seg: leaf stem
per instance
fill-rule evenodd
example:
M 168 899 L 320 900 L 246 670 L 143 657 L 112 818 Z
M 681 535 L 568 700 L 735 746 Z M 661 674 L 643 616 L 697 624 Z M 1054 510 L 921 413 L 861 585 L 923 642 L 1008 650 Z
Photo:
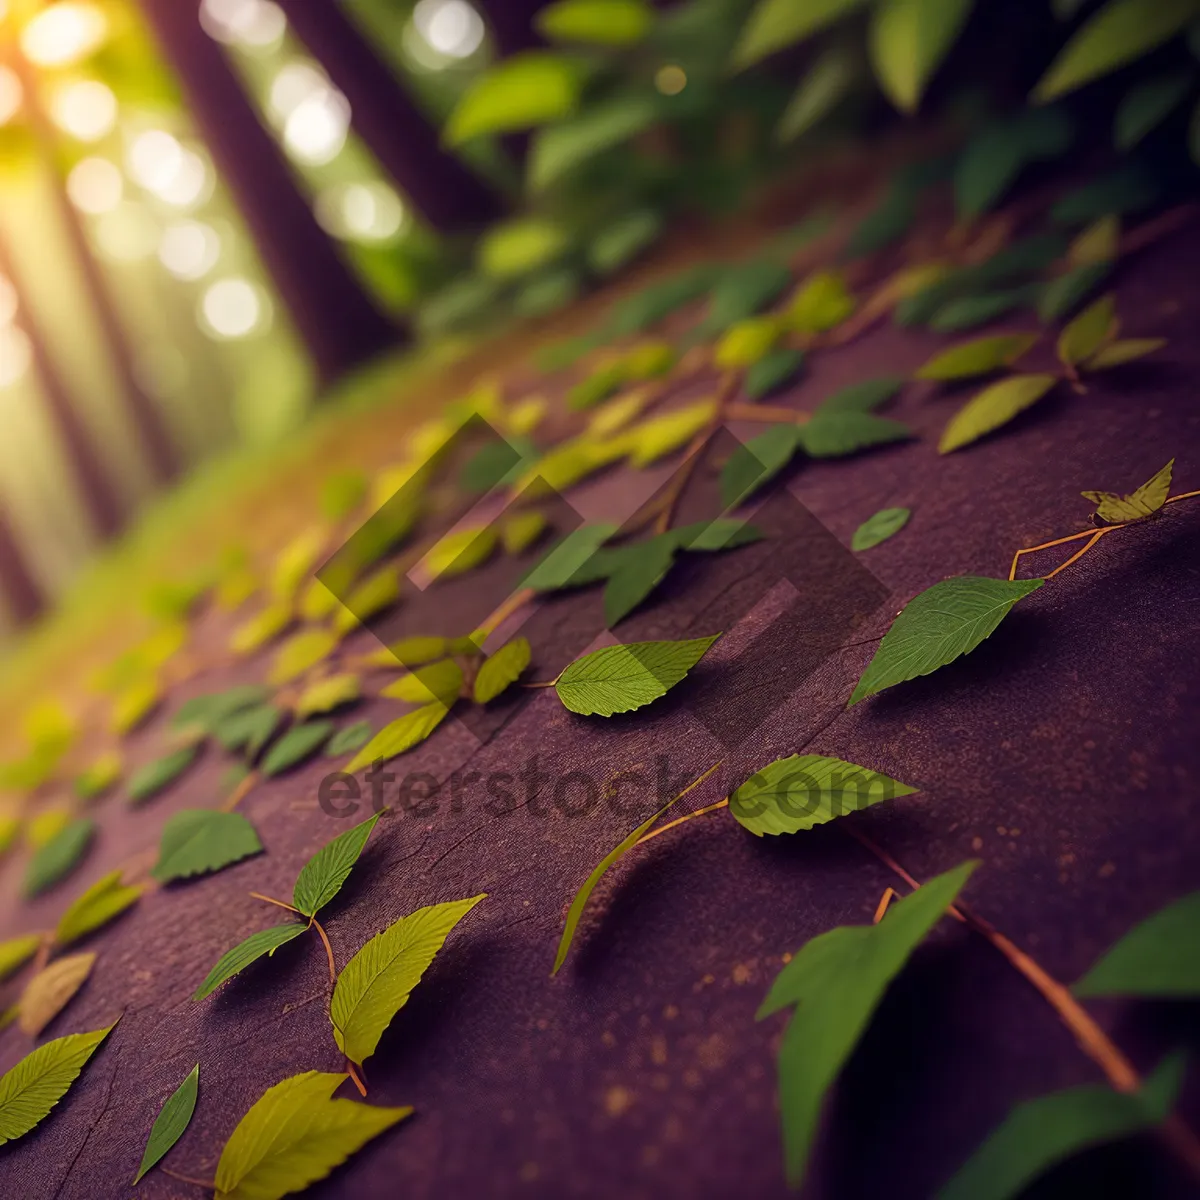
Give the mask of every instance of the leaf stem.
M 1043 577 L 1045 581 L 1053 578 L 1077 561 L 1091 549 L 1107 533 L 1113 528 L 1120 528 L 1124 526 L 1115 526 L 1097 531 L 1083 547 L 1060 565 Z
M 346 1063 L 346 1068 L 349 1075 L 361 1095 L 365 1098 L 367 1095 L 367 1089 L 365 1083 L 359 1074 L 354 1063 L 347 1058 Z
M 324 946 L 327 956 L 330 974 L 331 983 L 336 984 L 337 975 L 333 951 L 331 945 L 322 925 L 318 922 L 315 917 L 310 917 L 310 926 L 315 928 Z
M 252 891 L 248 894 L 253 898 L 283 908 L 298 915 L 303 916 L 308 915 L 303 913 L 298 909 L 291 905 L 277 899 Z
M 250 771 L 242 780 L 220 807 L 221 812 L 231 812 L 236 810 L 241 801 L 248 795 L 258 781 L 260 777 L 257 771 Z
M 476 629 L 490 635 L 507 619 L 537 595 L 533 588 L 522 588 L 514 592 L 487 617 Z
M 770 423 L 802 424 L 808 421 L 810 414 L 782 406 L 733 403 L 726 408 L 726 416 L 731 419 Z
M 637 843 L 640 846 L 655 837 L 673 828 L 693 819 L 700 817 L 728 806 L 730 800 L 726 797 L 720 801 L 673 820 L 662 826 L 645 834 Z
M 1142 1081 L 1135 1067 L 1062 983 L 1055 979 L 1039 964 L 988 921 L 960 902 L 947 911 L 987 940 L 1044 998 L 1075 1037 L 1079 1046 L 1101 1069 L 1115 1090 L 1126 1094 L 1135 1093 L 1141 1088 Z M 1171 1114 L 1158 1130 L 1164 1141 L 1196 1179 L 1200 1179 L 1200 1140 L 1177 1115 Z M 916 890 L 920 883 L 889 854 L 851 824 L 839 822 L 839 827 Z
M 183 1174 L 166 1167 L 159 1168 L 163 1174 L 175 1180 L 207 1189 L 214 1190 L 216 1186 L 215 1181 L 205 1180 Z

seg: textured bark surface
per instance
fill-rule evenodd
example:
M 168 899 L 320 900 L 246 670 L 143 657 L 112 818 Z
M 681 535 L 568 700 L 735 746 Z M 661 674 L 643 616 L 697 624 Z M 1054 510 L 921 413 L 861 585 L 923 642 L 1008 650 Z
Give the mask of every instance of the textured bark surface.
M 1200 855 L 1200 699 L 1194 673 L 1200 590 L 1200 503 L 1184 502 L 1146 526 L 1117 533 L 1029 599 L 969 658 L 847 710 L 844 703 L 890 618 L 912 594 L 954 573 L 1005 576 L 1015 549 L 1083 529 L 1090 511 L 1081 488 L 1131 489 L 1176 455 L 1176 492 L 1200 488 L 1196 261 L 1200 240 L 1193 228 L 1121 268 L 1115 285 L 1127 335 L 1170 338 L 1156 360 L 1098 377 L 1084 396 L 1063 389 L 993 438 L 941 459 L 933 441 L 962 396 L 911 385 L 890 410 L 921 437 L 850 461 L 806 464 L 784 480 L 803 510 L 772 498 L 762 518 L 778 536 L 734 553 L 698 556 L 617 630 L 622 641 L 725 632 L 691 677 L 649 710 L 605 721 L 574 717 L 545 689 L 503 698 L 485 721 L 451 721 L 392 769 L 442 782 L 436 812 L 416 812 L 423 783 L 381 824 L 326 923 L 340 965 L 385 924 L 425 903 L 490 894 L 458 929 L 366 1065 L 371 1103 L 414 1104 L 418 1112 L 307 1194 L 322 1197 L 784 1197 L 773 1058 L 783 1018 L 756 1024 L 753 1014 L 787 953 L 838 923 L 867 923 L 892 876 L 834 824 L 795 838 L 754 839 L 723 812 L 686 825 L 630 855 L 598 888 L 563 972 L 548 978 L 566 907 L 590 870 L 655 804 L 656 757 L 669 760 L 668 794 L 720 759 L 723 767 L 684 804 L 709 805 L 774 757 L 802 751 L 839 755 L 920 787 L 919 793 L 846 817 L 923 879 L 978 857 L 965 898 L 1062 980 L 1071 981 L 1132 924 L 1195 886 Z M 92 942 L 100 957 L 91 980 L 45 1036 L 121 1023 L 66 1100 L 35 1132 L 0 1151 L 4 1194 L 35 1200 L 125 1197 L 158 1107 L 199 1059 L 200 1105 L 168 1167 L 209 1179 L 231 1129 L 265 1088 L 302 1069 L 340 1070 L 326 1010 L 328 971 L 317 940 L 302 937 L 198 1005 L 189 997 L 221 952 L 278 916 L 246 895 L 252 889 L 286 898 L 305 858 L 348 825 L 315 802 L 328 759 L 256 788 L 243 804 L 268 852 L 211 878 L 157 890 Z M 806 1196 L 914 1200 L 932 1195 L 1016 1101 L 1100 1077 L 1052 1012 L 986 943 L 945 920 L 892 987 L 828 1107 Z M 18 864 L 0 873 L 0 936 L 47 926 L 87 883 L 156 846 L 162 820 L 176 808 L 215 805 L 221 767 L 213 752 L 171 793 L 137 813 L 112 800 L 99 810 L 102 833 L 84 872 L 35 905 L 17 903 Z M 1037 1196 L 1163 1197 L 1190 1194 L 1171 1161 L 1148 1141 L 1103 1151 L 1046 1179 Z M 777 402 L 810 408 L 842 383 L 915 369 L 944 339 L 885 326 L 849 347 L 813 354 L 810 374 Z M 407 633 L 460 632 L 505 595 L 516 567 L 502 562 L 409 599 L 396 620 Z M 1196 1006 L 1096 1004 L 1097 1015 L 1144 1071 L 1179 1044 L 1197 1049 Z M 602 626 L 598 592 L 555 598 L 530 619 L 534 679 L 550 679 Z M 671 466 L 609 476 L 570 495 L 586 518 L 625 516 L 671 472 Z M 880 507 L 910 505 L 909 527 L 850 566 L 833 547 Z M 586 785 L 635 767 L 651 776 L 648 787 L 583 813 Z M 828 632 L 829 597 L 849 594 L 837 651 L 810 651 Z M 150 1200 L 201 1194 L 155 1171 L 137 1189 Z M 511 812 L 463 772 L 510 774 Z M 158 754 L 161 719 L 130 742 L 137 763 Z M 0 1069 L 30 1049 L 13 1026 L 0 1034 Z M 712 471 L 688 495 L 688 512 L 714 512 Z M 223 646 L 229 621 L 207 615 L 204 643 Z M 1195 1124 L 1200 1106 L 1194 1071 L 1180 1108 Z M 379 699 L 364 708 L 376 727 L 401 710 Z M 185 695 L 233 683 L 228 674 L 192 680 Z M 532 756 L 549 779 L 527 787 Z M 242 679 L 262 676 L 258 661 L 238 668 Z

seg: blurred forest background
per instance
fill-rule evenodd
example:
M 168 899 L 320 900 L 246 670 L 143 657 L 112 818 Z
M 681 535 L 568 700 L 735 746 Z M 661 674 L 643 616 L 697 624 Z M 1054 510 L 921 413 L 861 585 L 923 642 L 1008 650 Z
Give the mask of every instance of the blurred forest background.
M 1199 146 L 1200 0 L 558 0 L 140 0 L 0 0 L 0 572 L 4 637 L 81 585 L 89 563 L 200 464 L 239 462 L 269 472 L 273 452 L 324 407 L 409 399 L 404 381 L 415 366 L 448 361 L 496 330 L 560 311 L 667 237 L 682 245 L 718 221 L 745 219 L 781 178 L 819 177 L 910 123 L 905 137 L 938 145 L 981 139 L 998 175 L 1071 143 L 1088 162 L 1130 155 L 1177 193 L 1193 191 Z M 879 220 L 903 219 L 921 180 L 896 172 Z M 210 504 L 227 478 L 210 466 L 193 504 Z

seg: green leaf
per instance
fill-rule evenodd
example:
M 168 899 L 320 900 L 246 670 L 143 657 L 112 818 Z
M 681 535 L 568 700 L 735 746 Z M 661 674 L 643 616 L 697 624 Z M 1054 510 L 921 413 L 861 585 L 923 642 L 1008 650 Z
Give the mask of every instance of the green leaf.
M 1140 142 L 1176 108 L 1180 105 L 1193 86 L 1195 75 L 1192 70 L 1181 70 L 1152 77 L 1135 85 L 1125 93 L 1116 112 L 1114 126 L 1114 143 L 1119 150 L 1127 152 Z
M 881 510 L 860 525 L 852 537 L 851 548 L 855 551 L 863 551 L 874 547 L 894 536 L 908 521 L 911 515 L 911 510 L 905 507 L 894 507 Z
M 572 42 L 609 47 L 627 47 L 640 42 L 649 31 L 655 14 L 642 0 L 557 0 L 536 13 L 534 23 L 539 32 L 552 41 Z
M 510 482 L 538 456 L 537 448 L 528 437 L 515 436 L 504 440 L 493 440 L 482 446 L 464 466 L 459 478 L 459 485 L 463 490 L 473 494 L 483 494 L 504 483 Z
M 1027 352 L 1038 340 L 1038 334 L 1003 334 L 982 337 L 951 347 L 937 354 L 914 373 L 917 379 L 946 381 L 967 378 L 989 373 L 1010 365 Z
M 1120 243 L 1120 218 L 1113 213 L 1098 218 L 1073 239 L 1068 250 L 1068 263 L 1072 268 L 1099 263 L 1110 263 L 1118 258 Z
M 617 97 L 593 107 L 571 120 L 543 128 L 534 137 L 528 160 L 528 189 L 534 192 L 543 191 L 585 162 L 599 154 L 622 144 L 654 124 L 660 118 L 659 106 L 652 97 L 633 94 Z
M 333 758 L 358 750 L 370 740 L 374 731 L 370 721 L 363 720 L 351 724 L 335 732 L 327 744 L 324 752 L 326 757 Z
M 1056 376 L 1047 374 L 1010 375 L 987 387 L 966 404 L 949 422 L 939 442 L 939 453 L 946 454 L 961 448 L 1006 424 L 1021 412 L 1030 407 L 1052 389 L 1058 381 Z
M 93 800 L 108 792 L 119 782 L 123 767 L 121 755 L 115 751 L 102 754 L 96 759 L 75 779 L 74 788 L 76 795 L 83 800 Z
M 894 397 L 906 383 L 902 376 L 882 376 L 846 386 L 822 401 L 817 410 L 820 414 L 849 412 L 860 413 L 872 412 Z
M 628 461 L 632 467 L 644 468 L 684 447 L 712 421 L 716 413 L 716 401 L 709 398 L 660 414 L 632 427 L 619 437 L 617 444 L 628 449 Z
M 973 576 L 957 576 L 931 586 L 908 603 L 892 624 L 850 698 L 849 706 L 896 684 L 928 674 L 972 651 L 995 630 L 1015 604 L 1042 585 L 1042 579 L 1009 581 Z
M 798 440 L 806 454 L 814 458 L 827 458 L 847 456 L 872 447 L 910 438 L 912 433 L 903 423 L 866 413 L 846 411 L 818 410 L 806 424 L 798 427 Z
M 1088 372 L 1116 367 L 1141 358 L 1162 348 L 1167 343 L 1165 338 L 1119 339 L 1102 348 L 1088 359 L 1083 365 Z
M 925 87 L 958 36 L 971 10 L 973 0 L 881 0 L 872 17 L 868 43 L 872 64 L 882 89 L 899 109 L 910 113 L 916 110 Z
M 674 561 L 675 546 L 670 539 L 656 538 L 621 550 L 618 568 L 610 575 L 605 587 L 603 600 L 606 627 L 611 629 L 642 603 L 667 575 Z
M 856 306 L 856 301 L 848 289 L 842 275 L 836 271 L 822 270 L 813 273 L 797 288 L 784 314 L 784 320 L 788 327 L 800 333 L 817 334 L 835 328 L 852 314 Z
M 408 674 L 400 677 L 381 691 L 380 696 L 420 705 L 427 705 L 435 700 L 447 707 L 451 706 L 458 697 L 463 685 L 463 673 L 459 664 L 452 659 L 447 658 L 415 669 Z
M 463 93 L 445 126 L 444 137 L 453 146 L 484 134 L 503 133 L 544 124 L 570 116 L 578 105 L 583 76 L 579 63 L 568 57 L 544 51 L 529 51 L 508 57 L 475 78 Z
M 69 875 L 79 864 L 90 845 L 95 832 L 95 823 L 89 818 L 80 818 L 71 821 L 35 853 L 27 867 L 22 887 L 24 897 L 30 899 L 53 887 Z
M 222 984 L 265 955 L 272 956 L 279 948 L 305 932 L 308 926 L 300 922 L 293 921 L 257 932 L 225 953 L 214 966 L 193 997 L 194 1002 L 208 997 Z
M 631 261 L 658 239 L 664 228 L 663 217 L 653 208 L 639 208 L 625 214 L 599 231 L 588 244 L 586 251 L 587 264 L 593 272 L 603 277 L 612 274 Z
M 732 55 L 732 65 L 737 69 L 745 68 L 785 47 L 798 43 L 863 6 L 867 0 L 808 0 L 803 4 L 790 0 L 760 0 L 743 28 Z
M 60 919 L 55 934 L 55 940 L 59 946 L 66 946 L 113 919 L 136 902 L 145 890 L 144 886 L 123 886 L 121 869 L 117 869 L 102 878 L 73 902 Z
M 555 685 L 558 696 L 566 708 L 579 714 L 608 716 L 640 708 L 660 697 L 682 680 L 721 634 L 708 637 L 678 641 L 656 641 L 604 647 L 573 662 L 563 671 Z
M 546 218 L 534 216 L 514 219 L 492 226 L 479 242 L 477 248 L 478 263 L 484 274 L 499 279 L 509 279 L 528 274 L 560 258 L 568 246 L 568 238 L 564 230 L 556 223 Z
M 195 727 L 206 733 L 211 733 L 222 720 L 236 713 L 262 704 L 269 699 L 271 691 L 262 685 L 238 685 L 224 692 L 194 697 L 183 704 L 172 719 L 172 728 L 185 730 Z
M 778 975 L 757 1015 L 759 1019 L 795 1005 L 780 1048 L 778 1066 L 786 1170 L 789 1183 L 797 1188 L 803 1180 L 824 1098 L 869 1024 L 887 988 L 957 896 L 976 865 L 970 861 L 930 881 L 892 906 L 878 925 L 838 927 L 805 943 Z
M 774 131 L 775 141 L 782 143 L 792 141 L 819 123 L 852 91 L 860 76 L 860 58 L 850 46 L 843 44 L 829 47 L 812 63 L 790 100 Z
M 36 1049 L 0 1078 L 0 1145 L 16 1140 L 35 1128 L 65 1095 L 90 1058 L 114 1027 L 110 1027 L 86 1033 L 74 1034 L 55 1039 Z
M 384 1108 L 332 1098 L 332 1093 L 348 1076 L 310 1071 L 288 1078 L 268 1089 L 243 1117 L 225 1145 L 217 1167 L 215 1200 L 279 1200 L 287 1194 L 301 1191 L 326 1176 L 369 1141 L 412 1114 L 411 1107 Z
M 473 692 L 475 703 L 485 704 L 496 698 L 515 682 L 528 666 L 531 658 L 531 646 L 525 637 L 517 637 L 502 646 L 482 663 L 475 677 Z
M 1086 998 L 1102 996 L 1169 997 L 1186 997 L 1200 994 L 1200 892 L 1193 892 L 1158 911 L 1136 926 L 1107 951 L 1073 987 L 1074 994 Z
M 626 298 L 613 308 L 605 329 L 606 336 L 613 338 L 627 337 L 645 331 L 702 295 L 713 286 L 717 273 L 711 264 L 701 264 L 696 267 L 650 285 Z
M 787 834 L 807 830 L 843 815 L 917 790 L 880 773 L 835 758 L 816 755 L 794 755 L 777 760 L 763 768 L 733 792 L 729 798 L 729 811 L 739 824 L 757 836 Z
M 334 615 L 333 628 L 336 641 L 375 616 L 396 604 L 401 594 L 400 576 L 394 567 L 388 566 L 376 571 L 354 587 L 345 599 L 344 604 Z
M 281 645 L 268 672 L 268 682 L 273 687 L 279 687 L 296 679 L 327 658 L 336 648 L 340 639 L 329 629 L 311 628 L 299 631 Z
M 385 762 L 410 750 L 428 738 L 451 711 L 446 705 L 436 700 L 405 715 L 383 727 L 344 769 L 345 773 L 352 774 L 377 762 Z
M 229 865 L 262 852 L 263 848 L 252 824 L 240 813 L 201 809 L 185 809 L 173 815 L 164 825 L 160 842 L 158 860 L 151 873 L 161 883 L 216 872 Z
M 803 351 L 789 348 L 779 348 L 769 352 L 749 367 L 743 381 L 743 390 L 748 398 L 757 401 L 795 378 L 802 369 L 805 357 Z
M 21 1031 L 30 1037 L 36 1038 L 72 1000 L 89 977 L 97 957 L 92 951 L 64 956 L 56 959 L 32 977 L 22 993 L 18 1005 L 18 1023 Z
M 1067 93 L 1141 56 L 1181 31 L 1196 17 L 1200 9 L 1195 0 L 1110 0 L 1077 31 L 1053 62 L 1033 91 L 1032 100 L 1045 102 Z
M 296 702 L 294 711 L 298 718 L 303 719 L 313 715 L 323 714 L 358 701 L 361 697 L 361 680 L 357 674 L 343 673 L 317 680 L 306 687 Z
M 446 534 L 428 552 L 423 561 L 431 576 L 435 578 L 447 578 L 464 573 L 487 561 L 495 551 L 498 541 L 496 530 L 491 526 L 466 528 Z
M 1107 523 L 1116 524 L 1142 520 L 1152 516 L 1163 508 L 1169 495 L 1174 463 L 1174 458 L 1131 494 L 1122 496 L 1114 493 L 1101 491 L 1086 491 L 1080 494 L 1098 506 L 1096 515 Z
M 133 1182 L 135 1186 L 175 1145 L 186 1130 L 194 1112 L 198 1093 L 199 1062 L 164 1104 L 152 1127 L 138 1172 Z
M 729 510 L 743 503 L 787 466 L 801 446 L 801 434 L 799 425 L 774 425 L 733 451 L 722 469 L 720 479 L 722 507 Z
M 42 944 L 43 936 L 36 933 L 16 937 L 0 943 L 0 982 L 11 975 L 34 955 Z
M 1084 225 L 1107 215 L 1119 215 L 1144 209 L 1155 203 L 1161 194 L 1162 187 L 1150 173 L 1136 161 L 1131 161 L 1109 174 L 1098 178 L 1060 198 L 1051 209 L 1050 216 L 1055 223 L 1064 226 Z
M 456 924 L 487 895 L 483 893 L 472 898 L 423 907 L 397 921 L 368 941 L 349 961 L 338 976 L 330 1005 L 330 1016 L 337 1045 L 350 1061 L 361 1066 L 375 1051 L 384 1031 L 407 1001 Z
M 284 718 L 284 711 L 270 704 L 263 704 L 240 711 L 222 719 L 213 730 L 214 738 L 224 750 L 230 753 L 242 753 L 252 762 L 274 734 Z
M 928 321 L 928 327 L 936 332 L 945 333 L 963 332 L 990 323 L 999 317 L 1019 309 L 1036 305 L 1042 290 L 1041 285 L 1037 283 L 1003 290 L 955 298 L 937 308 Z
M 323 747 L 335 730 L 333 721 L 322 719 L 307 721 L 293 726 L 272 746 L 265 756 L 260 768 L 263 775 L 269 778 L 279 774 L 309 759 Z
M 293 894 L 293 906 L 310 919 L 337 895 L 360 856 L 381 814 L 377 813 L 330 841 L 309 860 L 297 877 Z
M 1113 266 L 1112 262 L 1096 262 L 1072 269 L 1052 280 L 1043 287 L 1037 303 L 1038 316 L 1045 324 L 1066 317 L 1081 303 L 1111 274 Z
M 273 601 L 247 620 L 235 628 L 230 640 L 230 649 L 235 653 L 242 656 L 249 654 L 270 642 L 291 625 L 294 615 L 291 601 Z
M 912 187 L 894 183 L 888 190 L 883 199 L 858 225 L 850 236 L 842 253 L 843 260 L 852 260 L 875 253 L 892 245 L 906 236 L 915 221 L 917 213 L 917 193 Z
M 672 541 L 681 550 L 689 552 L 714 552 L 730 550 L 762 540 L 764 535 L 760 529 L 749 522 L 728 518 L 720 518 L 710 521 L 704 521 L 675 529 L 658 537 Z
M 127 785 L 128 803 L 136 807 L 156 797 L 182 776 L 198 758 L 199 746 L 188 745 L 150 762 L 133 773 Z
M 598 367 L 568 390 L 566 397 L 567 407 L 573 411 L 585 411 L 608 399 L 619 391 L 624 381 L 624 372 L 619 362 L 611 362 Z
M 551 974 L 556 975 L 565 961 L 570 949 L 579 923 L 589 898 L 602 877 L 631 850 L 635 847 L 652 825 L 676 803 L 704 781 L 718 768 L 719 762 L 686 787 L 636 828 L 599 862 L 574 897 L 568 910 Z
M 1056 348 L 1059 360 L 1069 367 L 1075 366 L 1089 358 L 1115 337 L 1118 325 L 1115 310 L 1115 296 L 1111 292 L 1095 301 L 1064 327 L 1058 339 Z
M 572 578 L 579 573 L 596 554 L 604 543 L 618 529 L 614 524 L 598 523 L 579 527 L 571 532 L 552 548 L 521 582 L 521 586 L 538 592 L 553 591 L 570 586 Z
M 759 259 L 726 268 L 718 277 L 712 289 L 707 313 L 697 332 L 702 337 L 715 337 L 738 321 L 753 316 L 776 301 L 791 284 L 792 276 L 787 264 L 773 259 Z
M 783 328 L 777 316 L 769 315 L 747 318 L 731 325 L 720 338 L 714 350 L 713 359 L 714 365 L 721 370 L 745 370 L 761 360 L 769 353 L 783 332 Z
M 938 1192 L 938 1200 L 1015 1200 L 1036 1179 L 1057 1164 L 1089 1148 L 1137 1134 L 1162 1123 L 1170 1113 L 1183 1081 L 1185 1058 L 1181 1053 L 1166 1059 L 1144 1083 L 1138 1094 L 1119 1093 L 1103 1085 L 1085 1085 L 1064 1090 L 1016 1105 L 955 1177 Z

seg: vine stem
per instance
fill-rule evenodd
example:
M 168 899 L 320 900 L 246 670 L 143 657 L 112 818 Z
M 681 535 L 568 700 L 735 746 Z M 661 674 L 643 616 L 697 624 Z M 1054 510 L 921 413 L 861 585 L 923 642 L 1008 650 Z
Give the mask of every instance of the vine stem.
M 365 1083 L 356 1069 L 355 1064 L 347 1058 L 346 1063 L 347 1072 L 361 1095 L 365 1098 L 367 1095 L 367 1089 Z
M 322 925 L 314 917 L 310 917 L 310 926 L 315 928 L 325 948 L 329 967 L 331 984 L 336 984 L 337 976 L 335 962 L 332 947 Z
M 308 915 L 303 913 L 298 909 L 291 905 L 279 900 L 256 892 L 252 891 L 248 894 L 253 898 L 283 908 L 298 915 L 303 916 Z
M 537 593 L 531 588 L 522 588 L 514 592 L 503 602 L 478 626 L 478 630 L 488 635 L 495 632 L 496 628 L 531 600 Z
M 220 812 L 234 812 L 240 803 L 251 791 L 260 778 L 257 771 L 251 771 L 238 785 L 228 798 L 220 805 Z
M 215 1190 L 216 1186 L 215 1181 L 209 1180 L 205 1180 L 183 1174 L 166 1167 L 160 1167 L 162 1173 L 175 1180 L 207 1189 Z
M 686 822 L 726 807 L 729 803 L 728 796 L 720 801 L 673 820 L 660 827 L 649 832 L 639 839 L 637 845 L 642 845 L 655 837 L 672 829 Z
M 1143 1082 L 1134 1066 L 1066 987 L 988 921 L 964 904 L 956 903 L 947 912 L 984 938 L 1040 993 L 1075 1037 L 1080 1047 L 1101 1069 L 1115 1090 L 1125 1094 L 1136 1093 Z M 1160 1127 L 1161 1137 L 1194 1177 L 1200 1181 L 1200 1140 L 1178 1116 L 1171 1114 Z M 898 861 L 851 824 L 843 823 L 839 827 L 915 890 L 922 886 Z

